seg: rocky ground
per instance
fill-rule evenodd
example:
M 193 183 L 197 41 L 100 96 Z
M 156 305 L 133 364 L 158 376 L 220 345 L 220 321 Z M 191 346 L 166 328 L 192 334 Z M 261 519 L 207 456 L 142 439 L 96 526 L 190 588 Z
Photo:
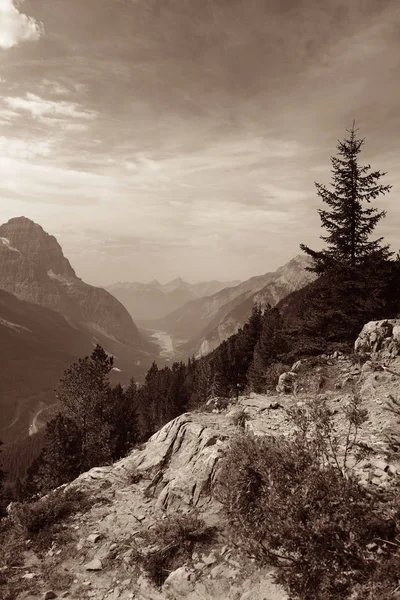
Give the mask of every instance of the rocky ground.
M 368 419 L 360 429 L 360 440 L 370 449 L 370 456 L 357 467 L 361 478 L 367 485 L 387 486 L 400 469 L 395 453 L 389 450 L 388 439 L 396 442 L 399 418 L 387 409 L 387 404 L 400 397 L 400 360 L 399 356 L 382 357 L 377 350 L 366 363 L 353 357 L 338 354 L 296 364 L 292 368 L 286 393 L 244 396 L 223 410 L 209 406 L 207 412 L 195 412 L 181 416 L 168 424 L 151 438 L 147 444 L 113 466 L 96 468 L 81 476 L 69 486 L 85 491 L 96 503 L 86 512 L 79 513 L 64 523 L 63 534 L 56 536 L 51 547 L 39 557 L 27 542 L 22 566 L 9 573 L 22 590 L 15 600 L 33 600 L 59 597 L 80 600 L 91 598 L 95 600 L 212 600 L 284 600 L 288 597 L 273 581 L 273 569 L 260 569 L 251 558 L 244 556 L 231 538 L 221 516 L 221 506 L 210 493 L 218 471 L 218 466 L 233 436 L 239 432 L 238 416 L 245 414 L 244 427 L 256 435 L 289 434 L 293 427 L 286 411 L 290 406 L 301 406 L 311 397 L 323 395 L 335 414 L 337 432 L 340 436 L 343 421 L 341 414 L 353 393 L 357 393 L 368 412 Z M 155 587 L 146 577 L 135 560 L 135 545 L 143 533 L 170 515 L 195 509 L 209 526 L 217 527 L 215 539 L 195 548 L 190 557 L 171 573 L 161 588 Z

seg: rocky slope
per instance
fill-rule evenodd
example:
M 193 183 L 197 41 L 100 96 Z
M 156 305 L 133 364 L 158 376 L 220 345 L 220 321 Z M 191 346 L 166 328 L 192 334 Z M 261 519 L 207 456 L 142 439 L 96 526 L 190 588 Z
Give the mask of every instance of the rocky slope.
M 146 284 L 135 282 L 120 282 L 107 287 L 108 291 L 124 304 L 134 319 L 138 322 L 147 322 L 150 320 L 159 319 L 178 309 L 186 303 L 195 299 L 214 294 L 225 288 L 237 285 L 239 281 L 231 282 L 210 281 L 196 284 L 190 284 L 184 281 L 180 277 L 165 284 L 161 284 L 156 280 Z
M 22 568 L 14 570 L 6 566 L 7 574 L 19 585 L 23 584 L 28 591 L 19 593 L 15 600 L 39 600 L 48 591 L 48 597 L 67 597 L 72 599 L 159 600 L 288 600 L 283 591 L 274 584 L 272 569 L 261 569 L 236 546 L 221 516 L 221 507 L 211 492 L 219 467 L 231 439 L 239 432 L 234 416 L 240 410 L 247 415 L 246 429 L 260 436 L 288 435 L 294 428 L 285 409 L 302 405 L 312 395 L 324 395 L 335 416 L 335 428 L 338 435 L 345 434 L 342 413 L 355 390 L 361 398 L 370 418 L 360 428 L 360 440 L 370 447 L 370 456 L 357 467 L 358 473 L 365 485 L 385 488 L 400 470 L 399 464 L 388 451 L 388 432 L 397 428 L 396 417 L 386 409 L 386 402 L 400 394 L 400 358 L 394 350 L 390 359 L 383 357 L 377 348 L 363 346 L 363 352 L 373 353 L 365 363 L 337 353 L 292 365 L 292 379 L 297 379 L 296 391 L 267 396 L 253 394 L 243 397 L 226 409 L 186 414 L 169 423 L 143 446 L 112 466 L 93 469 L 81 476 L 66 488 L 83 490 L 96 502 L 91 508 L 76 515 L 66 523 L 59 538 L 55 537 L 49 550 L 40 557 L 27 547 Z M 218 528 L 214 541 L 199 549 L 171 573 L 161 588 L 154 587 L 141 570 L 134 558 L 135 542 L 157 523 L 173 513 L 195 509 L 208 524 Z M 383 339 L 394 341 L 392 329 L 387 324 Z M 382 323 L 368 328 L 369 333 L 382 331 Z
M 55 238 L 44 231 L 41 226 L 24 217 L 12 218 L 0 227 L 0 288 L 24 300 L 45 306 L 58 312 L 72 323 L 83 325 L 85 328 L 139 347 L 141 343 L 140 335 L 128 312 L 120 302 L 105 290 L 88 285 L 78 278 Z

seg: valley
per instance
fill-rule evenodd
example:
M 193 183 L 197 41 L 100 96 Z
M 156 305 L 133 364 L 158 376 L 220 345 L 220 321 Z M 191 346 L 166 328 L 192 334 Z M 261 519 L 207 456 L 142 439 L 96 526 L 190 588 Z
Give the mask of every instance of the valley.
M 172 336 L 168 332 L 159 330 L 154 330 L 150 329 L 146 331 L 151 339 L 154 339 L 159 348 L 159 353 L 160 357 L 165 359 L 170 360 L 174 359 L 178 354 L 177 350 L 177 346 L 180 342 L 180 340 L 174 340 Z

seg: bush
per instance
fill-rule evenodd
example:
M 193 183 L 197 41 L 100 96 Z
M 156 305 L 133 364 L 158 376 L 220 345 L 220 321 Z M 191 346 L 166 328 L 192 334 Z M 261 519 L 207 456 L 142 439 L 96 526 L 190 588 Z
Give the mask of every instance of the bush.
M 23 534 L 26 538 L 33 538 L 50 530 L 68 517 L 89 507 L 90 503 L 87 497 L 83 492 L 73 488 L 59 489 L 40 499 L 30 503 L 26 502 L 13 504 L 11 514 L 15 525 Z
M 245 425 L 249 418 L 248 414 L 247 414 L 243 408 L 236 410 L 231 416 L 231 421 L 232 425 L 241 429 L 245 429 Z
M 377 495 L 362 487 L 346 466 L 350 454 L 355 450 L 355 437 L 346 435 L 343 443 L 332 435 L 332 417 L 325 404 L 319 404 L 308 414 L 292 414 L 296 429 L 290 438 L 261 438 L 242 434 L 236 438 L 222 464 L 216 491 L 217 498 L 223 503 L 228 521 L 245 550 L 264 564 L 271 563 L 277 565 L 277 581 L 285 587 L 292 599 L 309 600 L 343 600 L 349 598 L 356 584 L 365 589 L 380 568 L 382 560 L 392 556 L 397 547 L 395 540 L 397 529 L 395 523 L 400 512 L 392 505 L 389 512 Z M 346 412 L 352 434 L 357 428 L 357 418 L 349 406 Z M 375 551 L 369 544 L 376 539 Z M 365 416 L 358 406 L 360 420 Z M 351 425 L 351 419 L 355 419 L 356 425 Z M 382 554 L 376 554 L 377 547 Z
M 141 535 L 141 547 L 136 548 L 135 557 L 155 585 L 161 586 L 169 574 L 180 566 L 191 557 L 195 544 L 211 541 L 214 535 L 213 529 L 206 526 L 203 520 L 194 514 L 182 515 L 177 514 L 169 517 L 162 521 L 156 523 L 154 527 Z

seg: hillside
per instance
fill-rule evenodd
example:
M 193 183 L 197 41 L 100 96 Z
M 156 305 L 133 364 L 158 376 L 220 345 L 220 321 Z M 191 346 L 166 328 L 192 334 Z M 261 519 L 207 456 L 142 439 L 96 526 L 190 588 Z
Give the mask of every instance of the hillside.
M 304 270 L 310 263 L 309 259 L 302 255 L 298 255 L 275 272 L 273 278 L 262 288 L 249 295 L 245 294 L 237 298 L 234 302 L 225 307 L 225 315 L 215 328 L 208 327 L 203 333 L 204 338 L 194 351 L 196 355 L 205 355 L 211 352 L 230 336 L 234 334 L 242 327 L 249 317 L 254 304 L 259 304 L 263 308 L 268 305 L 274 306 L 290 294 L 302 288 L 315 279 L 314 274 Z
M 96 343 L 102 344 L 107 351 L 115 356 L 115 367 L 119 370 L 112 373 L 112 382 L 127 382 L 132 375 L 139 379 L 154 359 L 142 351 L 139 356 L 136 348 L 97 332 L 96 336 L 84 327 L 70 324 L 60 313 L 34 303 L 24 301 L 0 289 L 0 359 L 6 367 L 0 371 L 0 387 L 1 391 L 0 406 L 0 439 L 4 442 L 13 440 L 28 433 L 29 426 L 35 418 L 35 431 L 49 415 L 47 408 L 55 404 L 54 390 L 64 370 L 79 358 L 91 353 Z M 138 365 L 138 355 L 142 361 Z
M 59 314 L 45 307 L 23 301 L 0 289 L 0 361 L 7 367 L 0 371 L 1 406 L 0 417 L 0 439 L 6 441 L 17 437 L 19 433 L 27 432 L 29 424 L 38 411 L 55 402 L 54 390 L 63 371 L 79 356 L 92 350 L 91 338 L 81 329 L 72 326 Z
M 343 415 L 354 388 L 368 413 L 368 418 L 360 429 L 360 441 L 370 448 L 370 456 L 359 464 L 355 472 L 364 485 L 376 489 L 385 489 L 396 476 L 400 463 L 395 457 L 388 459 L 388 436 L 395 427 L 396 416 L 385 409 L 385 402 L 400 394 L 400 362 L 396 330 L 382 322 L 366 326 L 355 349 L 372 352 L 372 358 L 362 366 L 346 355 L 321 356 L 318 361 L 305 361 L 293 367 L 298 379 L 297 392 L 267 396 L 254 394 L 241 397 L 225 409 L 185 414 L 166 425 L 145 444 L 114 465 L 92 469 L 67 486 L 66 490 L 77 490 L 91 500 L 85 505 L 47 540 L 43 536 L 40 543 L 51 550 L 38 555 L 34 541 L 19 557 L 13 556 L 20 568 L 14 571 L 7 562 L 3 567 L 10 589 L 19 590 L 14 600 L 22 600 L 29 589 L 30 598 L 40 598 L 46 592 L 78 599 L 161 600 L 226 600 L 287 600 L 287 594 L 273 582 L 272 567 L 261 567 L 240 549 L 221 515 L 221 505 L 212 494 L 223 458 L 233 438 L 241 431 L 235 416 L 240 412 L 246 415 L 245 430 L 259 437 L 289 436 L 293 429 L 287 410 L 302 407 L 310 396 L 324 397 L 335 416 L 335 432 L 345 435 Z M 146 538 L 146 532 L 175 517 L 181 512 L 194 510 L 214 532 L 208 540 L 199 543 L 177 564 L 160 589 L 153 585 L 137 562 L 135 550 Z M 382 370 L 382 361 L 388 348 L 392 348 L 389 371 Z
M 235 301 L 239 296 L 243 300 L 254 292 L 263 288 L 267 283 L 273 279 L 274 273 L 267 273 L 267 274 L 253 277 L 248 280 L 233 287 L 223 289 L 215 294 L 194 300 L 187 303 L 182 307 L 174 311 L 162 319 L 157 320 L 151 325 L 155 328 L 167 331 L 174 337 L 178 339 L 195 340 L 201 337 L 203 331 L 210 327 L 215 326 L 223 319 L 230 307 L 230 303 Z
M 269 304 L 273 306 L 293 291 L 301 288 L 314 279 L 314 275 L 304 269 L 310 264 L 309 259 L 303 255 L 299 255 L 272 273 L 254 277 L 233 287 L 224 289 L 217 293 L 188 303 L 164 318 L 152 323 L 152 328 L 167 332 L 176 342 L 176 355 L 186 357 L 194 354 L 199 356 L 208 354 L 230 336 L 237 332 L 245 323 L 250 315 L 254 303 L 258 303 L 263 307 Z

